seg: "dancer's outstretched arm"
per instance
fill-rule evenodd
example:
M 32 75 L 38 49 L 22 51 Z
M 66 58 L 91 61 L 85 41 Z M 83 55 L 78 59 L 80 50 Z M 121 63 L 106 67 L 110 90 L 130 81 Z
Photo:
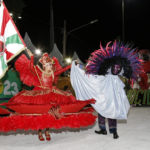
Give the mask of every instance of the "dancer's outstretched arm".
M 55 76 L 59 75 L 67 70 L 71 68 L 71 65 L 69 65 L 55 72 L 54 73 Z

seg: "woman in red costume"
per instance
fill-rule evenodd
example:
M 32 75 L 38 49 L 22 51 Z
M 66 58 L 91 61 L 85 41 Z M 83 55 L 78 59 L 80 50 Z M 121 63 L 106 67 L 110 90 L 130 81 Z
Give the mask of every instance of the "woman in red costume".
M 71 65 L 68 66 L 64 68 L 62 68 L 55 57 L 51 59 L 46 52 L 39 61 L 41 63 L 42 67 L 38 65 L 34 66 L 34 57 L 30 50 L 27 50 L 28 53 L 31 59 L 31 61 L 24 55 L 23 55 L 16 61 L 15 66 L 17 71 L 19 71 L 20 77 L 24 84 L 26 84 L 29 86 L 35 86 L 34 90 L 28 91 L 24 90 L 20 92 L 12 98 L 9 100 L 8 105 L 14 106 L 15 105 L 37 105 L 52 105 L 51 109 L 47 112 L 50 114 L 54 116 L 58 119 L 62 117 L 64 114 L 60 112 L 60 106 L 68 104 L 78 104 L 83 102 L 84 101 L 79 101 L 71 94 L 69 92 L 60 90 L 53 86 L 53 82 L 57 83 L 58 75 L 71 68 Z M 50 140 L 49 128 L 47 126 L 46 128 L 45 135 L 47 140 Z M 41 129 L 39 129 L 38 135 L 40 141 L 44 141 L 44 138 L 43 138 Z M 95 103 L 95 100 L 91 99 L 86 101 L 86 104 Z

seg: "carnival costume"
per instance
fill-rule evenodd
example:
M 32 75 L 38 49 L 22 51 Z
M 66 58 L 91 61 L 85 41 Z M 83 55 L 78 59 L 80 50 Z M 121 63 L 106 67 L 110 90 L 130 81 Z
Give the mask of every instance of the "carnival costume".
M 111 42 L 110 41 L 104 49 L 100 43 L 100 49 L 93 52 L 90 57 L 87 64 L 85 71 L 79 68 L 73 63 L 71 71 L 71 82 L 76 94 L 77 99 L 84 100 L 92 98 L 96 99 L 96 103 L 92 105 L 94 109 L 98 112 L 99 128 L 102 130 L 94 132 L 101 134 L 107 134 L 105 123 L 105 118 L 109 118 L 108 120 L 110 132 L 114 134 L 114 139 L 118 138 L 117 131 L 116 133 L 117 125 L 116 119 L 127 119 L 127 114 L 130 107 L 124 88 L 125 86 L 118 76 L 118 75 L 123 76 L 129 79 L 132 78 L 136 80 L 138 74 L 143 71 L 142 64 L 141 65 L 142 60 L 138 57 L 138 53 L 133 52 L 137 49 L 131 49 L 128 44 L 124 46 L 116 42 L 114 42 L 112 46 L 109 46 Z
M 139 76 L 141 80 L 139 81 L 139 85 L 141 89 L 145 90 L 149 89 L 150 85 L 150 83 L 148 81 L 148 76 L 150 72 L 150 57 L 149 59 L 150 54 L 149 50 L 140 50 L 139 53 L 139 57 L 144 61 L 143 66 L 143 68 L 145 72 L 140 74 L 139 75 Z
M 83 109 L 87 104 L 95 103 L 95 99 L 90 99 L 84 102 L 77 100 L 73 95 L 68 92 L 60 90 L 53 85 L 53 81 L 57 84 L 58 75 L 65 71 L 71 67 L 71 65 L 64 68 L 62 68 L 55 57 L 49 58 L 47 53 L 39 60 L 43 67 L 49 63 L 53 64 L 52 71 L 48 73 L 44 72 L 44 68 L 42 68 L 38 65 L 34 66 L 34 56 L 31 56 L 31 62 L 24 54 L 18 58 L 15 64 L 16 70 L 19 71 L 20 77 L 24 84 L 30 86 L 32 85 L 36 87 L 30 91 L 24 90 L 20 92 L 12 98 L 6 103 L 0 105 L 6 106 L 10 109 L 18 113 L 17 115 L 13 115 L 10 117 L 5 117 L 0 119 L 0 131 L 6 131 L 21 129 L 28 130 L 30 129 L 35 130 L 47 128 L 54 128 L 56 129 L 64 127 L 76 128 L 83 127 L 94 124 L 96 117 L 92 115 L 93 110 L 91 108 Z
M 149 91 L 148 89 L 150 89 L 150 82 L 149 78 L 150 72 L 150 51 L 146 49 L 144 50 L 139 50 L 139 58 L 140 58 L 144 61 L 142 66 L 143 66 L 144 72 L 141 72 L 138 76 L 137 80 L 132 81 L 134 80 L 129 81 L 130 84 L 133 90 L 129 92 L 130 97 L 132 93 L 132 98 L 130 98 L 130 101 L 132 105 L 133 106 L 146 105 L 144 104 L 148 103 Z M 146 95 L 147 92 L 147 99 L 144 98 Z M 138 96 L 136 96 L 134 95 L 138 94 Z

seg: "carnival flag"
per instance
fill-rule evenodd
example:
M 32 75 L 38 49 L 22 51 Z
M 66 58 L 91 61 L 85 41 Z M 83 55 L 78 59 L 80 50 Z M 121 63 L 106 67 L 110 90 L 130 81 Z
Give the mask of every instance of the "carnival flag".
M 3 77 L 8 68 L 7 63 L 11 60 L 22 51 L 24 50 L 26 46 L 22 38 L 19 33 L 17 28 L 14 23 L 4 3 L 2 0 L 0 0 L 0 34 L 0 80 Z

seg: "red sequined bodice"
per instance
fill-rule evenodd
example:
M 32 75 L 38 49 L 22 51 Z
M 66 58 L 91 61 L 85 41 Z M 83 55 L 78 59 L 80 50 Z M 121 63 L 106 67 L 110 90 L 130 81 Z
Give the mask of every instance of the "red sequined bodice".
M 45 75 L 43 72 L 42 75 L 41 82 L 43 87 L 47 87 L 51 88 L 52 86 L 53 80 L 52 75 Z
M 70 65 L 66 67 L 56 71 L 56 72 L 51 73 L 47 73 L 40 69 L 39 68 L 38 66 L 34 67 L 34 62 L 33 64 L 34 60 L 34 56 L 31 56 L 31 61 L 30 68 L 33 73 L 37 76 L 40 81 L 40 83 L 41 85 L 39 86 L 52 88 L 52 83 L 54 82 L 54 78 L 58 77 L 58 75 L 59 75 L 65 71 L 71 68 L 71 65 Z

